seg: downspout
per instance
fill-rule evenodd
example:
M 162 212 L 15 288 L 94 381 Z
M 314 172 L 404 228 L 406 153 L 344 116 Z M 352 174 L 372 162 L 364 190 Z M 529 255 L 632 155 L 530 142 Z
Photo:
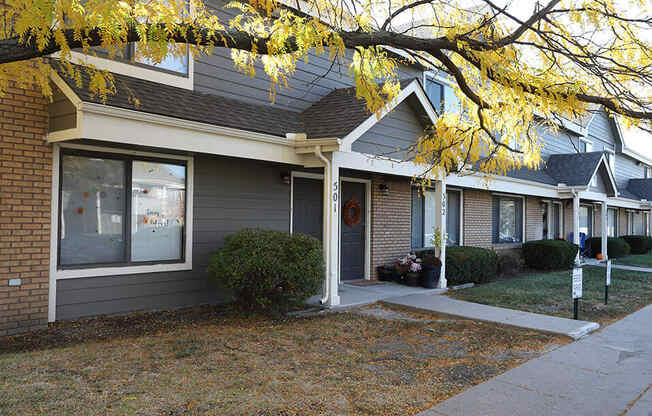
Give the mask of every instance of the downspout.
M 325 291 L 324 296 L 320 299 L 320 303 L 323 304 L 327 303 L 331 292 L 330 285 L 330 275 L 329 271 L 330 265 L 330 245 L 327 240 L 327 236 L 330 229 L 330 215 L 324 215 L 325 228 L 323 238 L 323 246 L 325 262 Z M 331 171 L 331 162 L 323 154 L 321 150 L 321 146 L 317 145 L 314 151 L 315 156 L 319 158 L 325 164 L 324 177 L 324 197 L 329 193 L 326 190 L 330 182 L 329 176 Z M 325 199 L 323 202 L 325 207 L 327 206 L 329 201 Z M 326 211 L 330 213 L 330 209 L 323 209 Z

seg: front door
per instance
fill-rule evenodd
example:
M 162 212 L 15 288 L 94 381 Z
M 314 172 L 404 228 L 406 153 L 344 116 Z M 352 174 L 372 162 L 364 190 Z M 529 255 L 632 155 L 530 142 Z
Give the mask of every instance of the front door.
M 366 208 L 365 197 L 366 185 L 363 183 L 342 181 L 341 190 L 341 262 L 340 279 L 344 281 L 347 280 L 360 280 L 365 278 L 365 263 L 366 217 Z

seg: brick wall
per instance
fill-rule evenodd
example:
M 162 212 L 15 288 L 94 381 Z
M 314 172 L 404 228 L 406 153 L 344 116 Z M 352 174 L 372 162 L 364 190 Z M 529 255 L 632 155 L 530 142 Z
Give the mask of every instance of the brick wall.
M 12 84 L 4 97 L 0 98 L 0 109 L 2 116 L 0 133 L 0 337 L 47 326 L 51 174 L 51 147 L 45 144 L 44 139 L 47 129 L 47 102 L 38 89 L 30 90 L 20 89 Z M 21 279 L 21 286 L 9 286 L 9 279 Z
M 407 254 L 411 248 L 411 190 L 410 179 L 380 175 L 374 175 L 372 179 L 371 208 L 371 278 L 377 278 L 377 267 L 394 261 L 398 258 Z M 385 195 L 380 189 L 381 184 L 389 185 L 389 192 Z
M 541 201 L 539 198 L 533 197 L 527 197 L 525 202 L 526 204 L 525 216 L 526 226 L 526 237 L 525 241 L 539 240 L 544 238 L 543 233 L 544 224 L 543 223 L 543 217 Z
M 492 198 L 490 192 L 467 189 L 464 189 L 464 198 L 463 221 L 464 227 L 463 244 L 467 246 L 472 246 L 488 248 L 492 248 Z

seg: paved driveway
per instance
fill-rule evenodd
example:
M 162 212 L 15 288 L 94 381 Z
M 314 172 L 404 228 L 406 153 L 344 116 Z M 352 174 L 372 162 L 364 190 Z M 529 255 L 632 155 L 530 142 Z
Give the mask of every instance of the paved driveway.
M 527 415 L 546 416 L 559 415 L 652 416 L 652 304 L 622 320 L 576 342 L 567 345 L 472 388 L 420 414 L 420 416 L 485 416 Z

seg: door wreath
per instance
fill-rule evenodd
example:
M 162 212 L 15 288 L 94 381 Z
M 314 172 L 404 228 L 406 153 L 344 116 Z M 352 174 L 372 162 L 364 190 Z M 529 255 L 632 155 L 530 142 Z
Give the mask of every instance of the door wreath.
M 351 227 L 355 225 L 360 222 L 361 216 L 361 207 L 358 201 L 352 199 L 346 202 L 344 206 L 343 219 L 346 224 Z M 353 215 L 351 214 L 353 210 Z

